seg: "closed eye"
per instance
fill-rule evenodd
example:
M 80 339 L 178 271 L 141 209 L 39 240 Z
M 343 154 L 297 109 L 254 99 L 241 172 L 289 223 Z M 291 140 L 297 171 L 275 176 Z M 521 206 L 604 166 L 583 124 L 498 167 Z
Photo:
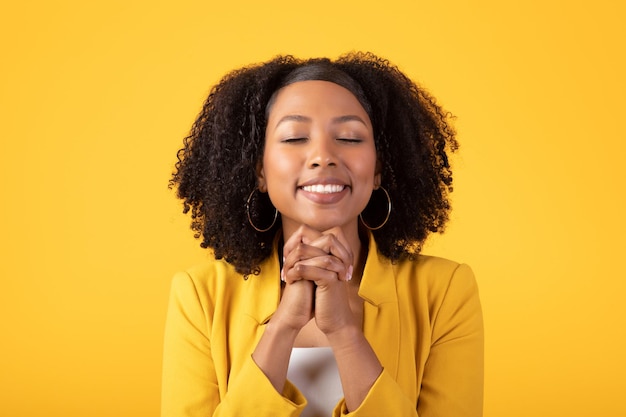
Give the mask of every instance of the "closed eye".
M 364 141 L 362 139 L 354 138 L 338 138 L 337 140 L 342 142 L 349 143 L 359 143 Z
M 287 138 L 282 140 L 281 142 L 286 143 L 294 143 L 303 142 L 307 140 L 307 138 L 305 137 L 297 137 L 293 138 Z

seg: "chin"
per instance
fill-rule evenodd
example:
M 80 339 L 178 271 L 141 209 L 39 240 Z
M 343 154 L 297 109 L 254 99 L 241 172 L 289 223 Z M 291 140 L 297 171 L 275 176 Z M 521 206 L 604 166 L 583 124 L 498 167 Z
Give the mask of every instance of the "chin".
M 325 222 L 309 222 L 305 221 L 301 224 L 304 224 L 311 228 L 320 232 L 323 232 L 331 228 L 336 227 Z
M 344 221 L 330 221 L 327 220 L 323 221 L 319 221 L 307 223 L 308 226 L 320 232 L 323 232 L 333 228 L 339 227 L 344 229 L 349 225 Z

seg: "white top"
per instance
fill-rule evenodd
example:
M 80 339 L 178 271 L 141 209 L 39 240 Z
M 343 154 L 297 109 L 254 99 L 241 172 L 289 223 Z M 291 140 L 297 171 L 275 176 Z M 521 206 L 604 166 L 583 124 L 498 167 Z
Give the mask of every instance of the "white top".
M 314 348 L 293 348 L 291 354 L 287 377 L 302 393 L 307 400 L 307 405 L 300 417 L 330 417 L 336 405 L 343 396 L 343 392 L 335 359 L 331 347 L 316 347 Z

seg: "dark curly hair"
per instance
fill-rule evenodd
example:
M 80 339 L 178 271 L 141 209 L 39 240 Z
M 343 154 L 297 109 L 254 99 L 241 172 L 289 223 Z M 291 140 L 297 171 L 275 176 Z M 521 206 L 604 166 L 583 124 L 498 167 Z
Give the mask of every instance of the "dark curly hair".
M 349 53 L 333 61 L 325 58 L 302 60 L 289 56 L 279 56 L 267 62 L 232 71 L 213 87 L 178 156 L 169 188 L 177 187 L 177 196 L 183 200 L 184 213 L 191 211 L 191 226 L 196 238 L 203 237 L 201 246 L 212 249 L 217 260 L 223 258 L 243 274 L 257 273 L 259 264 L 270 255 L 274 238 L 280 227 L 280 220 L 267 232 L 260 232 L 251 227 L 246 210 L 248 197 L 257 185 L 256 169 L 263 156 L 267 116 L 277 90 L 294 82 L 306 80 L 321 80 L 334 82 L 348 89 L 356 96 L 370 116 L 381 170 L 382 186 L 387 189 L 393 204 L 392 213 L 384 227 L 371 232 L 381 253 L 392 260 L 417 255 L 430 232 L 443 232 L 450 211 L 449 194 L 452 190 L 452 174 L 447 154 L 458 149 L 454 128 L 449 123 L 452 116 L 438 105 L 434 98 L 386 60 L 369 53 Z M 265 194 L 260 194 L 264 201 L 255 198 L 249 213 L 256 225 L 269 225 L 276 211 Z M 380 224 L 386 215 L 387 207 L 367 206 L 367 218 L 380 219 L 367 224 Z

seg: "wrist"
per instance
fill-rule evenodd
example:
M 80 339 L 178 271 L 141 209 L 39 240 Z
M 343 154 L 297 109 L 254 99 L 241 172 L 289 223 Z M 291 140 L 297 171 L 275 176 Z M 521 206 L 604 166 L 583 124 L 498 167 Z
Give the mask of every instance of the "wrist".
M 278 326 L 270 321 L 265 326 L 264 332 L 252 355 L 252 359 L 266 376 L 278 393 L 282 393 L 284 389 L 288 367 L 289 360 L 297 332 L 284 327 Z
M 344 351 L 352 348 L 356 348 L 360 342 L 368 343 L 361 330 L 356 325 L 346 325 L 335 331 L 327 333 L 326 335 L 330 345 L 335 351 L 339 350 Z
M 285 321 L 281 320 L 277 317 L 272 317 L 265 327 L 264 335 L 285 342 L 291 346 L 293 346 L 293 343 L 298 334 L 300 329 L 293 326 Z

